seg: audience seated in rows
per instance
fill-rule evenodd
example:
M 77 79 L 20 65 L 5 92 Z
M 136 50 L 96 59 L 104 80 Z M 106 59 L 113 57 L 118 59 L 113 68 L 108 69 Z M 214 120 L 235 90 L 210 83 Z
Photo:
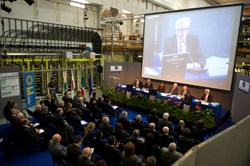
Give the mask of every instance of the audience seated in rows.
M 45 133 L 48 129 L 48 136 L 53 139 L 49 141 L 49 148 L 50 150 L 54 139 L 59 139 L 57 146 L 62 145 L 60 144 L 68 145 L 69 155 L 67 157 L 67 161 L 76 165 L 85 162 L 97 165 L 99 159 L 104 159 L 108 164 L 119 165 L 134 165 L 140 160 L 139 164 L 145 163 L 145 165 L 155 165 L 156 161 L 160 161 L 164 160 L 164 153 L 167 149 L 169 153 L 176 152 L 176 149 L 182 153 L 184 153 L 199 142 L 204 140 L 206 130 L 204 129 L 202 121 L 198 121 L 196 125 L 191 127 L 191 130 L 185 127 L 185 122 L 182 120 L 179 121 L 179 125 L 173 129 L 173 125 L 169 118 L 169 113 L 164 113 L 160 119 L 157 114 L 157 110 L 154 108 L 147 118 L 147 123 L 142 121 L 142 118 L 140 114 L 136 115 L 132 122 L 128 119 L 128 113 L 125 111 L 122 112 L 121 117 L 118 117 L 115 129 L 110 123 L 110 119 L 119 112 L 112 107 L 110 98 L 104 100 L 101 96 L 96 101 L 96 96 L 93 98 L 92 103 L 88 103 L 80 94 L 77 94 L 74 101 L 76 104 L 60 102 L 58 107 L 55 112 L 50 111 L 51 105 L 50 98 L 46 96 L 47 101 L 36 106 L 36 110 L 28 113 L 39 122 L 42 122 L 44 117 L 51 115 L 51 117 L 46 124 Z M 24 115 L 20 113 L 16 106 L 11 109 L 9 103 L 7 107 L 9 110 L 9 117 L 11 123 L 14 124 L 24 131 L 36 137 L 39 141 L 42 135 L 39 134 L 39 128 L 33 127 L 34 123 L 28 119 Z M 90 150 L 88 148 L 84 154 L 80 150 L 81 144 L 85 147 L 94 147 L 94 158 L 90 157 L 93 152 L 87 153 Z M 79 130 L 84 138 L 75 136 L 76 125 L 73 122 L 80 124 Z M 89 113 L 87 120 L 88 124 L 85 128 L 79 122 L 85 118 L 85 113 Z M 52 125 L 55 129 L 55 131 L 49 132 Z M 172 144 L 170 143 L 177 143 L 177 147 Z M 50 107 L 45 106 L 46 102 Z M 53 137 L 57 134 L 56 138 Z

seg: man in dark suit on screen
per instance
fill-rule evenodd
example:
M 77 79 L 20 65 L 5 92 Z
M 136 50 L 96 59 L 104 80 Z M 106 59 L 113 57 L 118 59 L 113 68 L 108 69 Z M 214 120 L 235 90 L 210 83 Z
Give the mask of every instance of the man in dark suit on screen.
M 198 37 L 192 34 L 188 33 L 191 21 L 192 20 L 188 17 L 182 17 L 178 19 L 177 19 L 175 24 L 176 34 L 173 36 L 169 37 L 166 41 L 165 46 L 164 55 L 171 54 L 178 54 L 187 53 L 188 56 L 184 59 L 188 62 L 187 68 L 194 69 L 196 69 L 201 68 L 204 63 L 202 59 L 202 54 L 200 49 Z

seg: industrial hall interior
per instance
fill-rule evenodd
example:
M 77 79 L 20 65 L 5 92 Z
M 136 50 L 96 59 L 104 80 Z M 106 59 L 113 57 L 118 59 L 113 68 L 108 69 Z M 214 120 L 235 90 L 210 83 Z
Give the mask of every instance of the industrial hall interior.
M 219 166 L 223 165 L 238 166 L 250 166 L 250 143 L 248 127 L 250 123 L 249 106 L 250 90 L 250 0 L 244 0 L 0 0 L 1 5 L 0 18 L 0 166 L 51 166 L 168 166 Z

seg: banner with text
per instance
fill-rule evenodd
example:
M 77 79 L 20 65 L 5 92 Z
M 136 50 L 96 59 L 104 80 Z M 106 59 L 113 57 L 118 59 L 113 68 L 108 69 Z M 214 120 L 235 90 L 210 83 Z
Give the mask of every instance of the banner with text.
M 24 90 L 26 101 L 26 108 L 30 108 L 36 105 L 36 96 L 35 89 L 34 76 L 34 72 L 28 72 L 23 74 Z

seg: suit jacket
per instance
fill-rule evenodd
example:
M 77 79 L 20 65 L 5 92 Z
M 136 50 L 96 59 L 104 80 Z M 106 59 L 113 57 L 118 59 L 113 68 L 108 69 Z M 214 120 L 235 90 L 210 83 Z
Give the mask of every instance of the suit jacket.
M 104 149 L 105 155 L 104 153 L 104 158 L 108 165 L 111 164 L 114 166 L 121 166 L 122 156 L 121 152 L 115 147 L 108 144 L 106 144 Z
M 128 119 L 121 117 L 120 116 L 117 120 L 117 122 L 118 122 L 122 123 L 123 127 L 123 129 L 127 131 L 128 133 L 132 133 L 132 124 Z
M 187 49 L 187 53 L 188 51 L 191 57 L 187 57 L 186 59 L 188 63 L 195 62 L 197 62 L 203 65 L 205 64 L 205 58 L 203 58 L 200 48 L 199 44 L 199 40 L 198 40 L 197 36 L 190 34 L 188 34 L 187 37 L 186 41 Z M 178 52 L 177 37 L 176 35 L 173 36 L 168 38 L 166 41 L 165 47 L 164 54 L 173 54 Z
M 50 154 L 54 156 L 59 158 L 62 157 L 66 157 L 66 151 L 64 147 L 60 144 L 55 142 L 52 140 L 50 140 L 48 144 L 48 150 Z
M 191 132 L 192 138 L 193 138 L 200 141 L 200 142 L 204 141 L 204 138 L 206 134 L 206 128 L 194 126 L 191 127 Z
M 157 89 L 157 91 L 161 92 L 165 92 L 165 86 L 163 84 L 162 88 L 160 84 Z
M 128 141 L 130 141 L 134 144 L 135 148 L 135 151 L 134 151 L 136 155 L 143 155 L 143 147 L 144 147 L 143 143 L 144 145 L 143 141 L 137 138 L 132 138 Z
M 175 89 L 171 88 L 170 88 L 168 92 L 169 93 L 171 93 L 173 95 L 177 95 L 178 93 L 178 88 L 173 88 Z
M 168 162 L 166 163 L 172 164 L 176 162 L 182 155 L 182 153 L 176 151 L 172 152 L 170 152 L 168 148 L 164 147 L 161 149 L 161 158 L 162 160 Z
M 168 147 L 170 143 L 175 142 L 175 140 L 173 136 L 169 135 L 164 135 L 162 134 L 159 136 L 158 143 L 160 146 L 161 147 Z
M 77 161 L 78 157 L 78 156 L 82 154 L 82 152 L 79 146 L 78 146 L 74 144 L 70 144 L 69 146 L 68 144 L 66 158 L 68 162 L 75 165 Z
M 169 121 L 165 119 L 160 118 L 158 122 L 158 125 L 161 131 L 163 130 L 161 129 L 165 126 L 167 126 L 169 128 L 170 132 L 173 130 L 172 126 L 172 122 Z
M 185 94 L 184 95 L 184 90 L 181 90 L 179 94 L 182 96 L 186 95 L 190 95 L 191 93 L 189 89 L 188 88 Z
M 140 79 L 137 87 L 136 85 L 136 81 L 134 81 L 133 86 L 137 88 L 142 88 L 143 86 L 142 80 L 141 82 Z
M 78 157 L 76 166 L 95 166 L 96 164 L 89 159 L 81 155 L 79 156 Z
M 207 98 L 207 102 L 213 102 L 213 97 L 210 93 Z M 205 93 L 201 98 L 201 100 L 205 100 Z
M 151 82 L 149 86 L 147 83 L 144 85 L 144 88 L 149 89 L 153 89 L 153 84 Z

